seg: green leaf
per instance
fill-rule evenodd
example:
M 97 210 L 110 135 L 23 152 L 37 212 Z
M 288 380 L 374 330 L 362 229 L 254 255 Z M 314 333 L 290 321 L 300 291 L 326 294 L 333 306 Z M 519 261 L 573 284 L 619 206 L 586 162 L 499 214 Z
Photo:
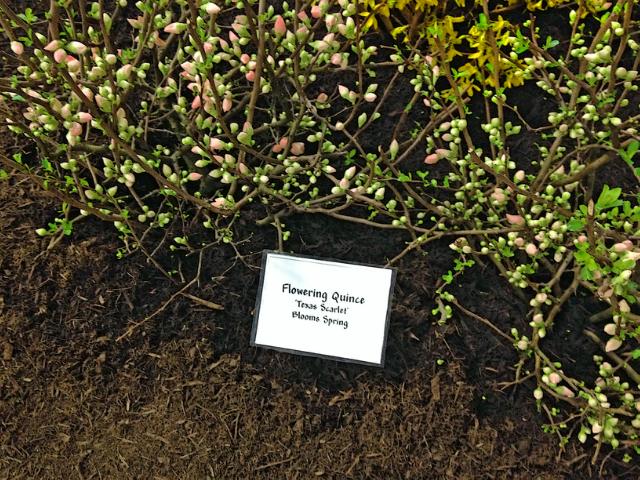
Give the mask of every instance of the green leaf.
M 556 46 L 560 43 L 558 40 L 556 40 L 549 36 L 548 37 L 547 35 L 545 44 L 543 48 L 546 50 L 548 50 Z
M 614 273 L 615 272 L 621 272 L 628 269 L 632 269 L 635 265 L 635 261 L 630 259 L 620 259 L 616 261 L 612 265 Z
M 66 220 L 65 220 L 61 222 L 61 225 L 64 235 L 67 236 L 71 235 L 73 227 L 73 225 L 70 221 Z
M 477 27 L 482 30 L 486 30 L 488 27 L 488 23 L 486 15 L 482 13 L 480 13 L 478 18 Z
M 41 160 L 41 161 L 44 171 L 49 172 L 53 172 L 53 168 L 49 160 L 46 157 Z
M 640 141 L 634 140 L 629 145 L 626 150 L 619 150 L 619 154 L 624 161 L 631 166 L 633 166 L 632 160 L 634 156 L 637 152 L 640 147 Z
M 580 231 L 584 229 L 585 225 L 585 221 L 581 219 L 573 217 L 567 224 L 567 229 L 572 232 Z
M 581 277 L 586 280 L 591 280 L 593 277 L 592 272 L 598 269 L 598 265 L 594 258 L 587 252 L 583 250 L 575 252 L 575 258 L 578 263 L 584 267 L 581 270 Z
M 472 267 L 475 263 L 474 259 L 469 259 L 465 261 L 464 262 L 459 259 L 455 259 L 454 271 L 459 272 L 465 269 L 465 267 Z
M 367 115 L 366 113 L 362 113 L 358 118 L 358 122 L 357 120 L 358 126 L 360 128 L 365 124 L 367 119 Z
M 602 210 L 612 208 L 623 204 L 618 199 L 622 191 L 621 188 L 610 189 L 608 185 L 604 185 L 604 187 L 597 201 L 595 206 L 597 210 Z

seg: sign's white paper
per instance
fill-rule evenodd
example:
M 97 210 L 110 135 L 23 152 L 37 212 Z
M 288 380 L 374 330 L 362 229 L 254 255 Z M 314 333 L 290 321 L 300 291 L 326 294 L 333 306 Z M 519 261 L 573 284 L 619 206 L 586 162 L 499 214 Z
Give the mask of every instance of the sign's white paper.
M 263 265 L 262 282 L 257 305 L 252 344 L 282 350 L 379 365 L 383 365 L 390 297 L 395 274 L 392 269 L 336 262 L 269 252 Z

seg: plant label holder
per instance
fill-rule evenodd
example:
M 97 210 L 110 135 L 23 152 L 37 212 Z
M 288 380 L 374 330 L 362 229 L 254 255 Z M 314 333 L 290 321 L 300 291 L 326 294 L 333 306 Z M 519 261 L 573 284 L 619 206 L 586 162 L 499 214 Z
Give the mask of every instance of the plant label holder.
M 298 255 L 285 254 L 272 251 L 264 251 L 262 261 L 262 267 L 251 338 L 251 345 L 297 354 L 383 367 L 392 296 L 396 275 L 396 269 L 353 263 L 339 262 Z

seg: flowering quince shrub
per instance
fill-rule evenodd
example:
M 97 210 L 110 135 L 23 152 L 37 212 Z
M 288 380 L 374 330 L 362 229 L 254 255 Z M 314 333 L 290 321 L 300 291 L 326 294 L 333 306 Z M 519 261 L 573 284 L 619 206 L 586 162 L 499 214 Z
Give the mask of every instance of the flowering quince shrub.
M 147 247 L 154 230 L 173 235 L 172 247 L 191 252 L 201 247 L 189 238 L 187 224 L 200 222 L 216 241 L 234 243 L 234 221 L 250 209 L 265 214 L 256 223 L 276 227 L 281 248 L 289 234 L 283 221 L 291 214 L 321 214 L 374 227 L 407 232 L 410 241 L 392 262 L 439 239 L 449 239 L 458 257 L 438 289 L 434 316 L 445 323 L 456 309 L 484 322 L 521 352 L 516 381 L 535 383 L 533 395 L 563 445 L 572 435 L 595 446 L 594 460 L 605 444 L 628 455 L 640 452 L 640 315 L 637 304 L 640 227 L 638 192 L 595 182 L 602 169 L 617 161 L 637 187 L 640 177 L 636 154 L 640 147 L 638 99 L 639 33 L 637 0 L 621 0 L 608 4 L 579 3 L 566 9 L 571 37 L 565 45 L 541 36 L 534 16 L 516 30 L 483 2 L 469 30 L 469 44 L 480 51 L 473 74 L 453 67 L 457 40 L 451 19 L 435 21 L 410 45 L 379 48 L 379 38 L 365 32 L 361 4 L 347 0 L 289 3 L 260 1 L 119 0 L 110 11 L 103 2 L 52 2 L 44 23 L 31 12 L 15 12 L 5 0 L 0 0 L 0 25 L 11 46 L 17 74 L 0 80 L 0 109 L 9 129 L 34 141 L 39 159 L 0 155 L 1 163 L 57 195 L 63 204 L 63 217 L 37 233 L 59 239 L 77 220 L 92 215 L 113 223 L 124 242 L 122 254 L 139 248 L 160 268 Z M 503 331 L 459 303 L 450 288 L 453 281 L 476 263 L 491 263 L 514 286 L 514 294 L 528 302 L 527 330 Z M 595 380 L 573 377 L 545 346 L 556 320 L 571 296 L 590 294 L 604 306 L 588 320 L 583 334 L 603 349 L 594 359 Z M 555 105 L 544 126 L 532 127 L 509 101 L 511 87 L 522 84 L 537 90 Z M 387 138 L 371 136 L 402 80 L 411 87 L 410 99 Z M 523 134 L 534 137 L 538 150 L 532 159 L 513 157 L 510 143 Z M 480 133 L 471 134 L 470 98 L 474 90 L 484 106 Z M 565 2 L 538 2 L 541 9 Z M 399 128 L 410 117 L 415 128 Z

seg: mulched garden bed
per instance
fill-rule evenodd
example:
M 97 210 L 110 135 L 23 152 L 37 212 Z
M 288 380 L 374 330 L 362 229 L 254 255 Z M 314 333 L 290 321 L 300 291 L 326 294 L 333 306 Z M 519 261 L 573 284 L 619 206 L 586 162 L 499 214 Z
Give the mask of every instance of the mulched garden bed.
M 57 205 L 25 181 L 15 178 L 0 182 L 0 440 L 0 478 L 84 479 L 309 478 L 546 479 L 639 478 L 640 468 L 602 453 L 596 465 L 591 464 L 592 449 L 572 441 L 561 450 L 558 438 L 541 430 L 547 418 L 538 413 L 529 387 L 511 384 L 518 353 L 476 320 L 456 313 L 449 325 L 437 325 L 431 313 L 437 283 L 452 263 L 448 240 L 429 244 L 425 254 L 414 251 L 400 259 L 384 370 L 251 348 L 249 342 L 262 250 L 277 247 L 276 230 L 254 225 L 261 212 L 248 210 L 236 223 L 236 247 L 218 245 L 205 249 L 202 257 L 163 253 L 158 260 L 176 271 L 172 284 L 139 253 L 117 260 L 116 251 L 122 245 L 110 225 L 89 219 L 77 225 L 73 234 L 51 249 L 33 231 L 55 218 Z M 407 237 L 310 214 L 285 219 L 292 234 L 284 248 L 300 254 L 382 265 L 405 249 Z M 487 318 L 504 331 L 524 323 L 526 305 L 517 300 L 511 287 L 490 268 L 475 266 L 453 290 L 462 306 Z M 570 311 L 556 321 L 563 352 L 575 352 L 574 362 L 589 362 L 595 348 L 577 334 L 590 307 L 576 298 Z M 518 89 L 511 98 L 534 127 L 545 120 L 550 107 L 542 96 Z M 511 150 L 522 154 L 523 167 L 536 147 L 523 136 Z M 7 152 L 18 147 L 1 131 Z M 563 357 L 568 371 L 582 366 Z M 185 291 L 182 284 L 199 275 L 199 280 Z M 206 301 L 222 305 L 223 311 L 208 309 Z M 388 135 L 388 131 L 371 132 L 372 138 Z M 398 96 L 398 110 L 405 106 Z
M 638 468 L 609 459 L 593 467 L 589 451 L 572 441 L 560 455 L 558 439 L 541 431 L 545 418 L 537 413 L 529 389 L 500 386 L 512 378 L 515 351 L 470 318 L 461 318 L 445 327 L 433 325 L 431 296 L 449 256 L 447 244 L 433 245 L 426 256 L 409 255 L 401 260 L 391 322 L 386 366 L 383 370 L 250 348 L 249 338 L 261 250 L 275 246 L 274 232 L 245 222 L 239 258 L 231 247 L 209 249 L 203 261 L 202 282 L 186 292 L 224 306 L 224 311 L 213 311 L 175 292 L 181 290 L 147 264 L 142 255 L 116 260 L 118 240 L 107 224 L 90 220 L 78 226 L 74 237 L 49 250 L 33 230 L 54 216 L 55 206 L 23 182 L 0 182 L 0 337 L 2 356 L 0 374 L 0 477 L 5 478 L 395 478 L 541 478 L 637 478 Z M 403 240 L 381 232 L 316 216 L 289 219 L 293 232 L 288 248 L 299 253 L 382 264 L 403 246 Z M 470 310 L 480 312 L 500 324 L 522 312 L 506 284 L 491 271 L 478 269 L 466 276 L 458 297 Z M 184 259 L 179 269 L 186 280 L 194 277 L 196 264 Z M 130 335 L 118 340 L 130 327 L 143 321 Z

